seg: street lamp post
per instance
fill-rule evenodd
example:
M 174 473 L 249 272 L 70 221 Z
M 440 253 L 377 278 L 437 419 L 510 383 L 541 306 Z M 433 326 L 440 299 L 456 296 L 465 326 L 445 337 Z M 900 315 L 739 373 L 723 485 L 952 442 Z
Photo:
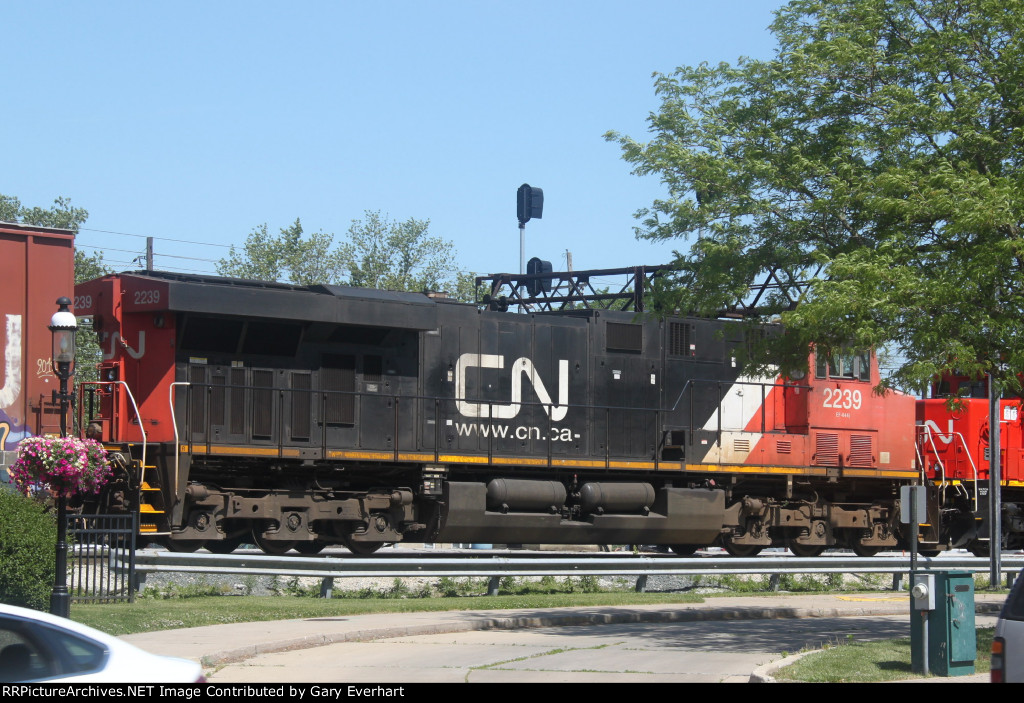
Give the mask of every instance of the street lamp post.
M 54 391 L 54 401 L 59 400 L 60 406 L 59 424 L 61 437 L 67 437 L 67 416 L 70 397 L 68 391 L 68 380 L 74 374 L 75 342 L 77 327 L 77 320 L 69 308 L 71 301 L 68 297 L 61 297 L 56 301 L 59 307 L 58 311 L 53 315 L 49 326 L 52 336 L 52 360 L 55 373 L 59 380 L 59 391 Z M 57 524 L 56 567 L 55 580 L 50 601 L 50 613 L 67 618 L 70 613 L 70 596 L 67 586 L 67 554 L 66 499 L 62 491 L 57 497 Z

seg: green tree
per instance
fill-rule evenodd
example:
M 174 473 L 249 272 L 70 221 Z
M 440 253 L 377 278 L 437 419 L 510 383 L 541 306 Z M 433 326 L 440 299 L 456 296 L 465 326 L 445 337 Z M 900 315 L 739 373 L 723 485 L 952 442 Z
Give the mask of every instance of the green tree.
M 72 230 L 77 233 L 80 226 L 88 219 L 88 211 L 81 208 L 76 208 L 71 205 L 70 198 L 58 197 L 49 209 L 34 207 L 30 208 L 23 206 L 17 197 L 0 194 L 0 221 L 17 222 L 37 226 Z
M 458 272 L 453 244 L 441 238 L 428 235 L 429 221 L 410 219 L 404 222 L 394 222 L 377 212 L 367 212 L 364 220 L 354 220 L 348 231 L 348 240 L 335 246 L 333 235 L 319 231 L 307 237 L 298 218 L 289 228 L 282 228 L 277 236 L 270 235 L 266 223 L 252 230 L 241 250 L 231 249 L 228 257 L 218 263 L 217 270 L 222 275 L 258 280 L 282 281 L 301 285 L 346 283 L 350 285 L 404 291 L 444 290 L 463 300 L 474 300 L 472 275 Z
M 290 227 L 281 229 L 278 236 L 270 236 L 266 223 L 253 229 L 241 251 L 237 251 L 232 247 L 227 258 L 218 263 L 217 270 L 222 275 L 255 280 L 282 281 L 300 285 L 335 283 L 343 279 L 344 273 L 338 252 L 333 248 L 333 235 L 318 231 L 306 237 L 300 221 L 296 220 Z
M 103 261 L 103 256 L 102 252 L 95 252 L 90 255 L 85 254 L 82 250 L 76 248 L 74 258 L 75 284 L 91 280 L 105 275 L 111 273 L 110 269 Z
M 354 220 L 348 231 L 348 241 L 340 247 L 341 257 L 349 276 L 349 285 L 404 291 L 446 291 L 461 300 L 473 300 L 473 282 L 471 274 L 459 273 L 454 247 L 450 241 L 428 235 L 429 220 L 409 219 L 403 222 L 392 221 L 378 211 L 366 211 L 363 220 Z
M 902 386 L 919 387 L 939 371 L 953 368 L 976 373 L 995 372 L 1011 383 L 1024 369 L 1024 314 L 1024 239 L 1021 231 L 1024 191 L 1024 4 L 1017 0 L 795 0 L 777 12 L 771 30 L 779 42 L 773 59 L 679 68 L 672 74 L 654 74 L 661 109 L 648 117 L 652 138 L 646 144 L 610 131 L 605 138 L 618 143 L 637 175 L 659 175 L 669 194 L 638 213 L 637 236 L 658 241 L 684 236 L 694 238 L 689 251 L 677 254 L 678 271 L 658 292 L 662 306 L 709 313 L 729 305 L 768 272 L 810 280 L 803 301 L 791 312 L 780 295 L 766 302 L 764 320 L 779 314 L 788 332 L 767 342 L 759 359 L 782 358 L 790 369 L 805 363 L 807 345 L 879 347 L 888 343 L 902 361 L 894 380 Z
M 16 197 L 0 194 L 0 222 L 18 222 L 20 218 L 19 215 L 21 208 L 20 202 Z

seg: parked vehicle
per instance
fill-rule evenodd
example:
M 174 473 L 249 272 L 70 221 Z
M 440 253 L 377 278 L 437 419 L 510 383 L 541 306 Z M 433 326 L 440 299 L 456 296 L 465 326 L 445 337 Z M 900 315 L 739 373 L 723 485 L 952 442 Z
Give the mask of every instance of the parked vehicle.
M 1024 578 L 1017 578 L 1000 614 L 995 630 L 991 652 L 991 683 L 1011 683 L 1024 682 Z
M 111 635 L 71 620 L 29 609 L 0 604 L 0 682 L 9 683 L 36 682 L 201 683 L 206 682 L 200 664 L 190 660 L 151 654 Z

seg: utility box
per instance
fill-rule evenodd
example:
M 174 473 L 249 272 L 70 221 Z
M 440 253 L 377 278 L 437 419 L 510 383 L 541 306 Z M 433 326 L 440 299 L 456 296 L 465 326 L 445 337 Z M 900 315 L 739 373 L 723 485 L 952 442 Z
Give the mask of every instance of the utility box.
M 976 648 L 975 606 L 973 574 L 967 572 L 941 571 L 925 573 L 918 572 L 911 574 L 911 629 L 912 667 L 914 671 L 926 671 L 941 676 L 957 676 L 973 674 L 975 670 Z

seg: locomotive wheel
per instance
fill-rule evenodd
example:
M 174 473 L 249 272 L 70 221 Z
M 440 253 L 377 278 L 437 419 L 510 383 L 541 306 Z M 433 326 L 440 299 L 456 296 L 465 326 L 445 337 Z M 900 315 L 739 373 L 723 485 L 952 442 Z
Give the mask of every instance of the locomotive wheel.
M 385 544 L 382 542 L 357 542 L 352 540 L 347 536 L 344 541 L 345 547 L 356 556 L 367 556 L 372 554 L 379 550 Z
M 205 540 L 182 540 L 168 539 L 165 543 L 169 551 L 181 553 L 189 553 L 197 551 L 205 545 Z
M 296 542 L 295 547 L 296 551 L 304 555 L 315 555 L 321 552 L 327 545 L 326 543 L 319 540 L 314 540 L 312 541 L 304 541 Z
M 760 553 L 764 547 L 761 545 L 739 545 L 727 540 L 723 546 L 727 553 L 735 557 L 753 557 Z
M 230 554 L 242 544 L 244 537 L 243 535 L 233 537 L 229 537 L 221 540 L 209 540 L 206 544 L 206 549 L 210 552 L 216 554 Z
M 296 541 L 267 540 L 263 538 L 261 533 L 259 533 L 254 530 L 252 534 L 253 543 L 262 551 L 267 554 L 277 556 L 284 555 L 296 545 Z
M 698 545 L 684 544 L 682 545 L 670 545 L 669 549 L 677 555 L 686 557 L 693 556 L 695 552 L 702 548 Z
M 990 547 L 988 542 L 975 541 L 968 545 L 967 549 L 974 556 L 984 558 L 990 556 Z
M 854 542 L 851 546 L 852 551 L 859 557 L 872 557 L 876 555 L 881 551 L 881 547 L 870 547 L 864 546 L 858 542 Z
M 827 548 L 825 545 L 806 545 L 791 541 L 787 543 L 787 548 L 797 557 L 816 557 L 821 555 Z

